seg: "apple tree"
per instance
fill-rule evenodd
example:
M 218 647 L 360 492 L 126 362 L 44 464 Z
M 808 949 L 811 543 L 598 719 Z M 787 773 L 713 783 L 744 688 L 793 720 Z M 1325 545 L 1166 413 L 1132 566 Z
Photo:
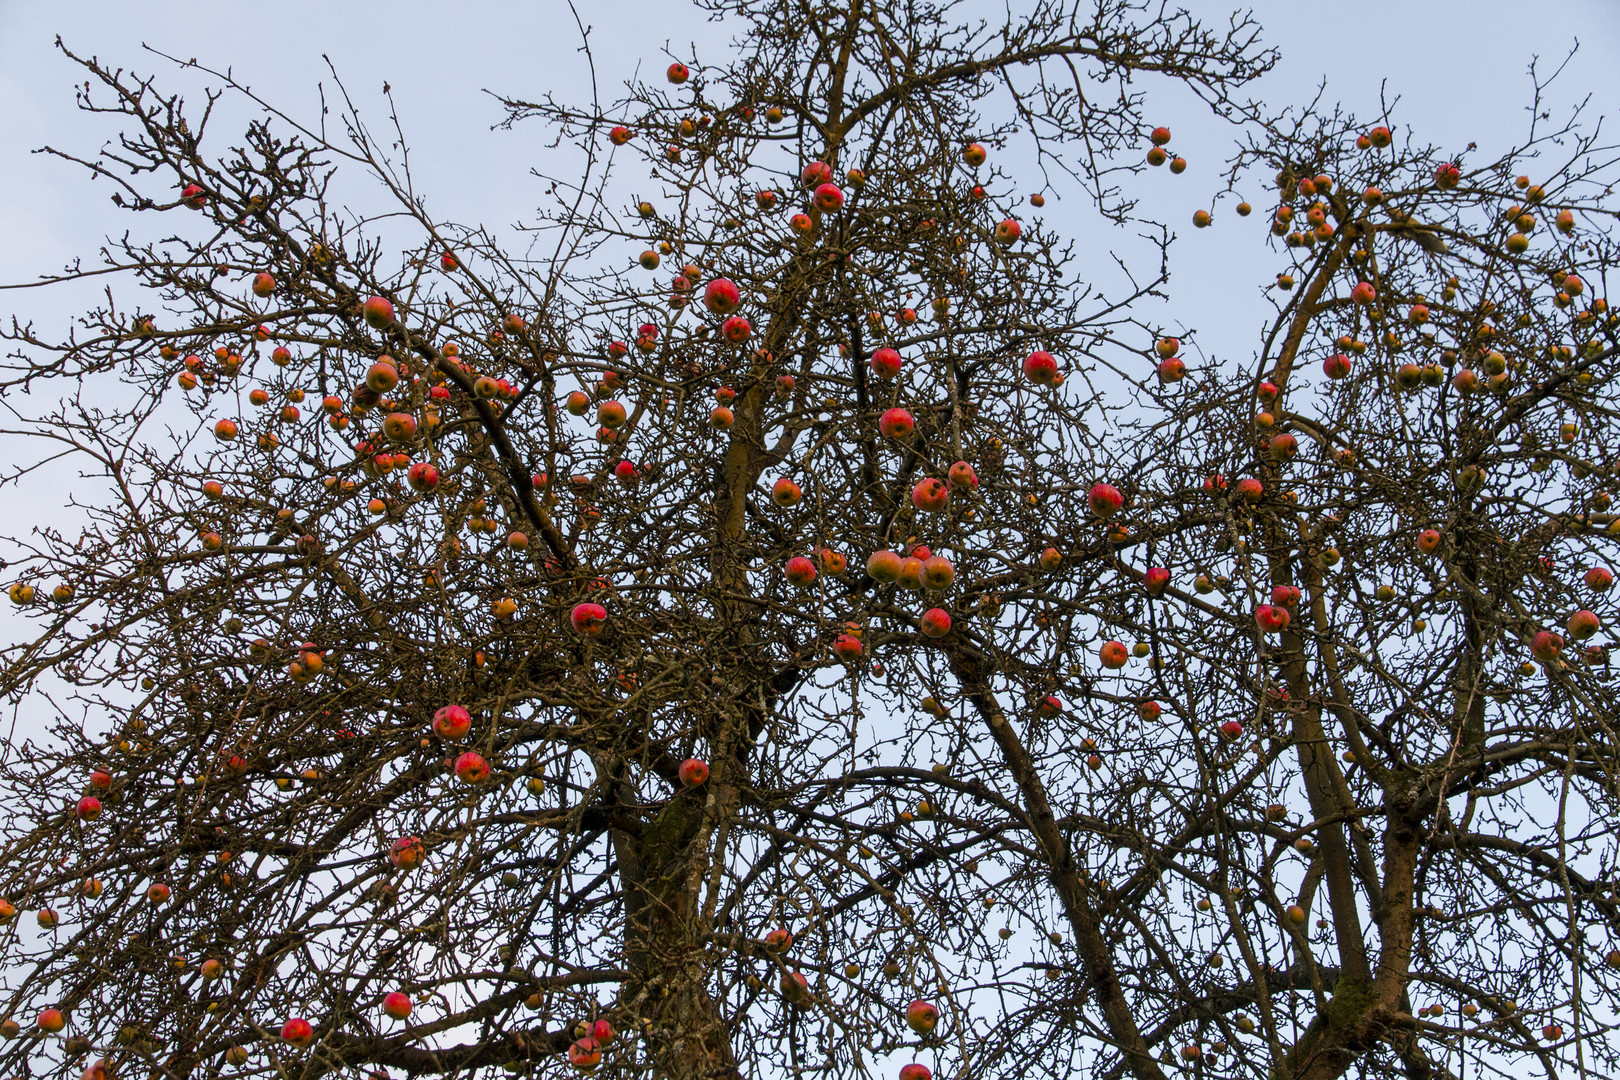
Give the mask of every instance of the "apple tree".
M 1 379 L 16 486 L 43 470 L 77 470 L 62 517 L 16 527 L 5 549 L 8 594 L 31 631 L 4 651 L 3 689 L 25 728 L 0 754 L 0 1062 L 11 1075 L 178 1076 L 601 1074 L 694 1078 L 801 1075 L 1168 1077 L 1615 1075 L 1620 972 L 1616 699 L 1609 649 L 1620 441 L 1612 312 L 1615 152 L 1593 125 L 1544 117 L 1499 155 L 1429 145 L 1387 116 L 1268 108 L 1243 96 L 1275 58 L 1244 17 L 1208 23 L 1154 3 L 1040 0 L 981 24 L 951 4 L 700 0 L 732 38 L 708 56 L 667 56 L 610 102 L 502 99 L 507 123 L 547 131 L 542 206 L 517 235 L 437 217 L 393 134 L 379 136 L 345 93 L 318 124 L 282 112 L 221 71 L 203 101 L 85 57 L 80 104 L 121 131 L 97 152 L 51 151 L 96 175 L 131 223 L 97 255 L 32 285 L 104 290 L 60 333 L 14 318 Z M 1160 85 L 1192 92 L 1238 136 L 1220 192 L 1182 190 L 1192 225 L 1226 227 L 1277 262 L 1270 321 L 1245 359 L 1213 361 L 1175 317 L 1172 234 L 1140 202 L 1146 174 L 1186 167 L 1143 96 Z M 1118 251 L 1081 247 L 1041 223 L 1046 197 L 1081 200 Z M 220 115 L 245 104 L 255 118 L 220 142 Z

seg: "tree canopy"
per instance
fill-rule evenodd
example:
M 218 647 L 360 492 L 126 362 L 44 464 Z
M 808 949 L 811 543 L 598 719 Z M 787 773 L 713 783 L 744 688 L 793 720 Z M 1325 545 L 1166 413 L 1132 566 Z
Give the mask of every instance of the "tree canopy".
M 147 76 L 82 56 L 81 107 L 121 125 L 99 152 L 51 151 L 97 175 L 132 222 L 99 253 L 29 287 L 107 286 L 69 329 L 13 318 L 0 380 L 18 457 L 6 484 L 66 459 L 81 471 L 61 520 L 22 524 L 4 544 L 8 589 L 34 631 L 3 651 L 6 700 L 49 732 L 0 750 L 0 1065 L 16 1076 L 473 1076 L 589 1070 L 616 1076 L 1164 1076 L 1615 1075 L 1620 966 L 1613 607 L 1617 320 L 1604 299 L 1614 248 L 1616 152 L 1593 123 L 1551 121 L 1539 101 L 1516 144 L 1491 159 L 1337 107 L 1273 108 L 1246 95 L 1275 59 L 1251 19 L 1204 20 L 1154 2 L 1029 0 L 997 23 L 970 22 L 955 2 L 699 0 L 731 42 L 589 103 L 501 98 L 507 125 L 548 133 L 545 204 L 520 232 L 440 219 L 412 178 L 396 120 L 380 135 L 338 84 L 315 121 L 282 112 L 221 69 L 200 103 Z M 1194 227 L 1235 216 L 1278 263 L 1271 322 L 1242 360 L 1203 357 L 1174 323 L 1173 233 L 1139 208 L 1141 175 L 1185 168 L 1143 90 L 1185 87 L 1236 134 L 1220 192 L 1187 195 Z M 1054 191 L 1084 194 L 1118 249 L 1083 249 L 1040 221 Z M 221 138 L 213 112 L 229 96 L 256 118 Z M 1038 178 L 1003 166 L 1008 146 L 1033 152 Z M 333 192 L 351 174 L 372 184 L 364 204 Z

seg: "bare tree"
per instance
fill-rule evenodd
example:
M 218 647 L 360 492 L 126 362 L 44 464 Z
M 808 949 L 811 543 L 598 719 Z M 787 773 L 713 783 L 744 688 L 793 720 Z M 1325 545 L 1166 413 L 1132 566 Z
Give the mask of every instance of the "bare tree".
M 66 457 L 82 470 L 72 524 L 11 538 L 11 598 L 37 620 L 38 635 L 5 651 L 4 691 L 51 734 L 3 749 L 4 1065 L 18 1074 L 201 1075 L 476 1075 L 578 1068 L 667 1077 L 899 1074 L 1165 1077 L 1616 1073 L 1616 697 L 1601 631 L 1612 616 L 1615 317 L 1606 308 L 1616 154 L 1591 125 L 1553 124 L 1538 96 L 1525 140 L 1494 162 L 1455 156 L 1325 107 L 1275 114 L 1241 95 L 1274 59 L 1241 16 L 1217 29 L 1154 2 L 1037 0 L 998 24 L 966 23 L 956 4 L 701 0 L 735 38 L 719 64 L 672 57 L 665 85 L 631 81 L 616 102 L 504 101 L 508 121 L 553 133 L 547 207 L 518 241 L 437 218 L 411 178 L 399 130 L 378 137 L 344 95 L 316 126 L 280 112 L 221 71 L 200 108 L 140 77 L 83 57 L 82 107 L 117 118 L 124 134 L 93 156 L 54 150 L 110 183 L 136 222 L 100 256 L 33 285 L 116 282 L 64 339 L 14 319 L 2 388 L 29 456 L 6 482 Z M 1167 290 L 1168 228 L 1145 263 L 1081 251 L 1019 215 L 999 149 L 1032 145 L 1049 185 L 1079 185 L 1106 220 L 1140 225 L 1132 179 L 1174 153 L 1143 113 L 1143 84 L 1187 86 L 1238 128 L 1229 193 L 1264 190 L 1279 260 L 1275 320 L 1248 364 L 1202 361 L 1144 313 Z M 216 151 L 209 118 L 224 94 L 260 112 L 236 146 Z M 385 197 L 361 210 L 330 194 L 340 171 L 380 181 Z

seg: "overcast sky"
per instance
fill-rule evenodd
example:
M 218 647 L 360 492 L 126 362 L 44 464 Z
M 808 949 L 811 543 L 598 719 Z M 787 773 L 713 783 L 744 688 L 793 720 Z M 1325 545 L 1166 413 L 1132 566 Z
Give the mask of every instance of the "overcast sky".
M 317 82 L 329 77 L 323 53 L 377 120 L 382 82 L 391 83 L 430 203 L 442 215 L 500 226 L 523 216 L 537 202 L 538 186 L 525 172 L 545 151 L 540 127 L 492 133 L 499 109 L 485 90 L 532 98 L 548 91 L 578 100 L 590 94 L 573 19 L 562 0 L 446 4 L 422 0 L 361 4 L 338 0 L 281 0 L 272 4 L 159 0 L 0 0 L 0 261 L 0 281 L 19 281 L 58 266 L 128 220 L 106 201 L 110 192 L 67 164 L 29 151 L 46 143 L 92 152 L 108 132 L 73 108 L 74 67 L 51 45 L 58 34 L 72 50 L 147 73 L 161 68 L 141 45 L 232 69 L 266 98 L 304 118 L 317 114 Z M 1596 112 L 1620 110 L 1620 1 L 1568 0 L 1548 7 L 1501 0 L 1361 0 L 1348 4 L 1263 0 L 1252 6 L 1269 42 L 1283 49 L 1283 62 L 1259 90 L 1270 103 L 1304 100 L 1325 76 L 1329 94 L 1363 115 L 1377 112 L 1381 82 L 1403 98 L 1396 117 L 1425 140 L 1460 147 L 1475 140 L 1486 155 L 1523 131 L 1532 56 L 1556 64 L 1579 38 L 1581 48 L 1554 95 L 1563 107 L 1590 93 Z M 1168 322 L 1199 327 L 1204 348 L 1246 357 L 1264 311 L 1254 299 L 1280 268 L 1263 246 L 1263 215 L 1241 222 L 1223 215 L 1207 233 L 1183 227 Z M 666 44 L 682 56 L 717 57 L 726 40 L 682 0 L 598 0 L 579 4 L 596 33 L 592 35 L 605 94 L 638 65 L 656 74 Z M 1166 218 L 1182 223 L 1213 189 L 1231 130 L 1201 121 L 1188 102 L 1165 98 L 1163 120 L 1176 123 L 1176 149 L 1194 163 L 1186 175 L 1172 179 L 1161 170 L 1142 179 L 1148 200 L 1165 197 Z M 31 291 L 0 293 L 0 315 L 20 311 L 60 316 L 48 298 Z M 1222 0 L 1189 0 L 1196 14 L 1218 21 L 1231 8 Z M 1085 209 L 1073 198 L 1046 211 L 1050 222 Z M 165 85 L 184 85 L 170 70 Z

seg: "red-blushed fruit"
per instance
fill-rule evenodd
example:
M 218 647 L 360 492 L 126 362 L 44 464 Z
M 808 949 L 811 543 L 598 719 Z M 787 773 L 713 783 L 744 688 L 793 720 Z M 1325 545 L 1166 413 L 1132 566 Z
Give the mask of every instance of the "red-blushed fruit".
M 956 461 L 950 466 L 947 476 L 948 485 L 952 491 L 964 488 L 978 488 L 979 480 L 973 467 L 967 461 Z
M 904 439 L 914 431 L 915 425 L 912 415 L 904 408 L 895 407 L 887 410 L 881 415 L 879 422 L 879 430 L 886 437 L 897 439 Z
M 703 302 L 708 310 L 717 314 L 728 315 L 737 310 L 741 302 L 740 290 L 730 279 L 718 278 L 709 282 L 704 291 Z
M 726 319 L 721 325 L 720 334 L 725 341 L 732 344 L 742 344 L 750 338 L 752 331 L 751 324 L 747 318 L 739 315 L 735 315 Z
M 954 581 L 955 572 L 953 564 L 942 555 L 932 555 L 926 559 L 922 559 L 919 574 L 920 582 L 924 588 L 937 591 L 947 589 Z
M 1160 126 L 1154 128 L 1150 134 L 1150 140 L 1154 146 L 1163 146 L 1168 144 L 1171 140 L 1171 133 L 1168 127 Z
M 834 641 L 832 647 L 834 653 L 839 660 L 847 664 L 856 662 L 863 654 L 863 647 L 860 640 L 849 634 L 840 634 Z
M 167 884 L 160 882 L 155 882 L 146 889 L 146 897 L 148 901 L 157 904 L 167 903 L 171 896 L 171 889 Z
M 1377 293 L 1375 288 L 1370 282 L 1361 281 L 1351 290 L 1351 299 L 1356 303 L 1362 305 L 1370 305 L 1376 299 Z
M 922 1000 L 914 1000 L 907 1005 L 905 1011 L 905 1022 L 914 1032 L 924 1035 L 931 1033 L 937 1025 L 939 1017 L 938 1009 L 932 1003 Z
M 1124 667 L 1129 657 L 1129 652 L 1124 644 L 1116 640 L 1112 640 L 1104 643 L 1099 649 L 1099 660 L 1105 669 L 1116 670 Z
M 99 817 L 102 812 L 102 805 L 100 800 L 93 796 L 85 796 L 78 801 L 75 809 L 76 815 L 80 820 L 91 821 Z
M 824 547 L 817 551 L 817 556 L 822 572 L 834 577 L 842 577 L 847 569 L 847 558 L 842 554 Z
M 605 1045 L 611 1042 L 615 1034 L 614 1030 L 609 1020 L 602 1018 L 594 1021 L 591 1026 L 591 1037 L 597 1040 L 600 1044 Z
M 404 444 L 410 442 L 415 437 L 417 430 L 417 420 L 409 414 L 401 412 L 395 412 L 388 415 L 383 421 L 382 428 L 385 437 L 391 442 L 397 444 Z
M 772 952 L 781 953 L 791 947 L 795 936 L 788 930 L 784 928 L 774 928 L 763 937 L 763 945 Z
M 454 763 L 454 774 L 463 782 L 469 784 L 480 784 L 488 780 L 491 772 L 490 766 L 485 758 L 475 751 L 467 751 L 460 755 Z
M 1022 367 L 1023 373 L 1028 380 L 1038 385 L 1050 387 L 1055 386 L 1058 380 L 1058 367 L 1055 358 L 1049 353 L 1043 350 L 1038 350 L 1031 353 L 1024 361 Z
M 112 786 L 113 778 L 111 774 L 103 770 L 92 770 L 88 781 L 91 788 L 98 791 L 106 791 Z
M 1442 541 L 1442 534 L 1436 529 L 1424 529 L 1419 534 L 1416 541 L 1417 550 L 1423 555 L 1432 555 L 1440 548 Z
M 205 207 L 207 202 L 207 197 L 204 191 L 199 185 L 192 183 L 187 185 L 182 189 L 181 198 L 187 207 L 194 209 L 201 209 Z
M 41 908 L 36 914 L 36 923 L 42 929 L 50 930 L 56 928 L 60 920 L 56 911 L 49 908 Z
M 1162 595 L 1168 587 L 1170 580 L 1170 573 L 1166 567 L 1150 567 L 1144 574 L 1144 589 L 1149 595 L 1156 596 Z
M 412 1003 L 410 997 L 404 993 L 395 990 L 385 996 L 382 1007 L 386 1015 L 397 1020 L 404 1020 L 412 1013 Z
M 1272 436 L 1269 443 L 1268 450 L 1273 460 L 1281 462 L 1290 460 L 1297 455 L 1298 449 L 1297 437 L 1289 433 L 1283 432 Z
M 1563 638 L 1555 632 L 1544 630 L 1536 633 L 1532 639 L 1530 650 L 1535 659 L 1547 664 L 1552 664 L 1558 660 L 1564 643 Z
M 602 1058 L 602 1051 L 596 1039 L 590 1036 L 586 1036 L 575 1041 L 570 1045 L 567 1056 L 569 1065 L 578 1071 L 590 1072 L 599 1066 Z
M 802 587 L 810 585 L 817 578 L 817 569 L 811 559 L 803 556 L 795 556 L 788 560 L 785 567 L 785 576 L 791 584 Z
M 884 347 L 874 351 L 869 362 L 870 369 L 877 377 L 885 379 L 892 379 L 898 376 L 902 368 L 902 359 L 899 353 L 892 348 Z
M 367 325 L 376 330 L 383 330 L 390 326 L 395 318 L 395 310 L 391 302 L 381 296 L 371 296 L 362 304 L 362 315 Z
M 1349 357 L 1343 354 L 1334 354 L 1323 360 L 1322 369 L 1328 378 L 1336 380 L 1345 378 L 1350 372 L 1352 365 Z
M 932 1075 L 929 1069 L 920 1063 L 913 1062 L 902 1067 L 899 1071 L 898 1080 L 931 1080 Z
M 214 431 L 216 438 L 222 441 L 233 441 L 237 436 L 239 431 L 237 423 L 230 419 L 222 419 L 216 423 Z
M 454 254 L 446 252 L 442 254 L 440 259 L 441 269 L 448 273 L 452 273 L 456 271 L 461 267 L 458 259 Z
M 1291 609 L 1296 606 L 1301 597 L 1301 593 L 1297 586 L 1282 584 L 1273 587 L 1271 591 L 1271 604 Z
M 286 1021 L 281 1028 L 280 1036 L 283 1041 L 293 1046 L 301 1048 L 307 1047 L 313 1043 L 315 1034 L 312 1025 L 306 1020 L 302 1018 L 293 1018 Z
M 1258 501 L 1263 494 L 1263 484 L 1256 478 L 1249 477 L 1239 481 L 1235 488 L 1234 493 L 1240 501 L 1252 504 Z
M 601 605 L 590 602 L 577 604 L 571 611 L 570 622 L 572 629 L 583 637 L 590 638 L 599 637 L 605 628 L 607 621 L 607 612 Z
M 418 836 L 405 836 L 395 840 L 390 847 L 388 857 L 389 863 L 397 869 L 407 870 L 414 869 L 420 866 L 425 857 L 425 845 Z
M 671 84 L 683 84 L 690 78 L 690 70 L 683 64 L 676 62 L 670 65 L 666 72 L 666 77 Z
M 1093 515 L 1104 520 L 1111 518 L 1120 510 L 1123 504 L 1123 496 L 1115 486 L 1105 483 L 1097 483 L 1091 487 L 1087 495 L 1088 507 Z
M 1037 560 L 1038 565 L 1041 569 L 1049 571 L 1057 569 L 1062 564 L 1063 555 L 1056 547 L 1047 547 L 1042 551 Z
M 635 464 L 628 460 L 621 460 L 615 464 L 613 472 L 615 478 L 621 485 L 632 486 L 637 482 L 638 476 Z
M 830 213 L 841 209 L 845 201 L 845 197 L 841 189 L 835 184 L 828 182 L 819 185 L 815 190 L 812 201 L 816 209 L 824 213 Z
M 812 161 L 805 166 L 801 173 L 800 181 L 802 186 L 808 190 L 812 190 L 824 183 L 831 182 L 833 174 L 831 168 L 825 161 Z
M 470 732 L 471 720 L 469 712 L 459 705 L 450 704 L 442 707 L 436 711 L 432 723 L 433 732 L 441 738 L 451 741 L 460 741 Z
M 901 571 L 902 557 L 892 550 L 884 549 L 876 552 L 867 560 L 866 572 L 873 580 L 882 583 L 889 583 L 897 580 Z
M 1570 637 L 1578 641 L 1592 637 L 1601 627 L 1601 622 L 1598 616 L 1592 611 L 1583 609 L 1576 612 L 1570 616 L 1566 624 L 1566 628 Z
M 790 507 L 799 503 L 802 498 L 802 491 L 796 483 L 787 478 L 779 478 L 772 486 L 770 496 L 773 503 L 780 507 Z
M 797 971 L 791 971 L 783 974 L 779 983 L 779 988 L 782 996 L 790 1002 L 796 1004 L 802 1004 L 808 1002 L 810 995 L 807 977 Z
M 407 479 L 410 486 L 416 491 L 424 493 L 432 491 L 438 486 L 440 475 L 436 467 L 428 463 L 420 462 L 411 466 L 407 473 Z
M 1262 604 L 1255 610 L 1255 619 L 1261 630 L 1266 633 L 1278 633 L 1287 628 L 1291 621 L 1291 615 L 1287 608 L 1270 604 Z
M 1270 403 L 1276 400 L 1280 392 L 1278 387 L 1269 380 L 1264 380 L 1257 385 L 1256 392 L 1257 399 L 1264 403 Z
M 377 394 L 383 394 L 393 389 L 398 383 L 400 378 L 398 368 L 390 358 L 385 356 L 380 358 L 368 367 L 365 377 L 365 387 Z
M 1158 720 L 1162 713 L 1162 707 L 1154 700 L 1145 700 L 1137 704 L 1137 714 L 1143 722 L 1150 723 Z
M 1437 167 L 1435 174 L 1436 185 L 1443 189 L 1448 190 L 1458 187 L 1461 177 L 1460 169 L 1456 163 L 1444 163 Z
M 609 136 L 610 142 L 616 146 L 624 146 L 633 136 L 631 129 L 622 125 L 617 125 L 610 129 Z
M 987 159 L 987 150 L 982 144 L 974 142 L 965 147 L 962 153 L 962 159 L 968 166 L 976 168 L 984 163 Z
M 277 285 L 275 278 L 270 273 L 260 272 L 254 278 L 252 284 L 252 292 L 256 297 L 265 298 L 273 294 Z
M 951 616 L 941 608 L 931 608 L 922 615 L 920 622 L 920 627 L 923 633 L 930 638 L 936 639 L 941 638 L 950 632 L 952 624 Z
M 1222 737 L 1228 740 L 1234 740 L 1242 736 L 1243 731 L 1243 727 L 1241 723 L 1235 720 L 1228 720 L 1223 722 L 1219 726 L 1219 731 Z
M 53 1034 L 61 1032 L 66 1027 L 66 1017 L 60 1009 L 54 1008 L 48 1008 L 41 1011 L 37 1019 L 37 1026 L 40 1030 Z
M 1590 589 L 1597 592 L 1606 592 L 1612 587 L 1614 580 L 1613 575 L 1608 569 L 1601 567 L 1594 567 L 1588 571 L 1584 577 L 1584 583 Z
M 912 505 L 918 510 L 925 512 L 938 512 L 944 510 L 948 502 L 949 490 L 945 482 L 937 478 L 927 478 L 918 482 L 913 488 L 911 494 Z
M 710 770 L 706 762 L 695 758 L 688 758 L 683 761 L 678 769 L 678 776 L 683 786 L 690 788 L 700 786 L 708 779 Z
M 994 236 L 997 243 L 1007 246 L 1017 242 L 1021 237 L 1022 231 L 1021 226 L 1016 220 L 1010 218 L 1002 220 L 995 228 Z

